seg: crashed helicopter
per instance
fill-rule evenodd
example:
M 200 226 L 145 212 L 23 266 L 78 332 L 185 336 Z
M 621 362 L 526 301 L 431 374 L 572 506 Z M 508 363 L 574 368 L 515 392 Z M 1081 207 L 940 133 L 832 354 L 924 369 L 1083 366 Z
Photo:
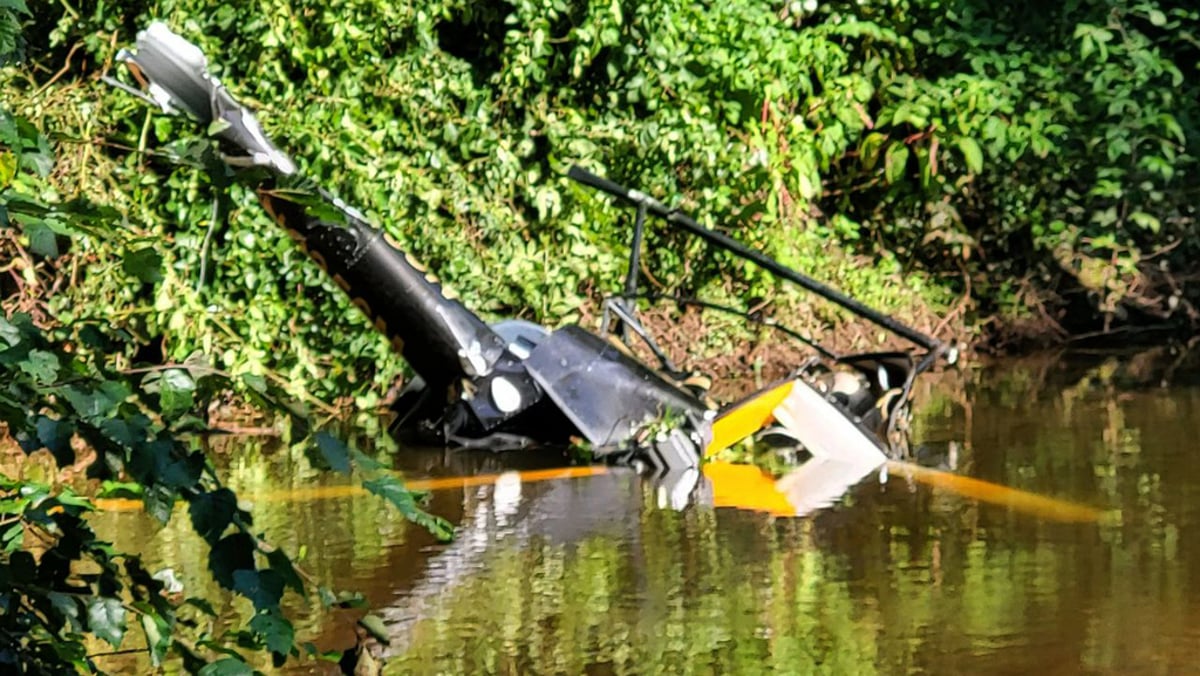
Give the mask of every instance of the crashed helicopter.
M 301 176 L 295 163 L 266 136 L 256 118 L 208 71 L 208 61 L 199 48 L 157 21 L 137 35 L 136 51 L 121 54 L 147 93 L 109 78 L 108 82 L 144 97 L 167 112 L 187 114 L 219 140 L 225 163 L 253 190 L 265 211 L 322 267 L 393 345 L 417 374 L 396 402 L 398 430 L 434 436 L 444 444 L 502 448 L 565 445 L 582 438 L 599 462 L 650 468 L 657 473 L 697 473 L 703 458 L 755 434 L 769 436 L 806 451 L 813 457 L 847 465 L 855 480 L 903 452 L 912 379 L 942 359 L 953 361 L 955 352 L 942 343 L 713 230 L 637 190 L 631 190 L 576 166 L 567 175 L 636 209 L 628 273 L 624 291 L 604 303 L 604 322 L 599 334 L 574 324 L 551 330 L 526 321 L 506 320 L 490 325 L 450 295 L 415 260 L 358 211 Z M 639 258 L 647 219 L 652 216 L 726 250 L 839 305 L 914 344 L 919 351 L 838 355 L 809 340 L 816 353 L 783 381 L 728 406 L 713 405 L 665 356 L 637 316 Z M 628 345 L 635 339 L 643 342 L 659 363 L 650 365 L 636 358 Z

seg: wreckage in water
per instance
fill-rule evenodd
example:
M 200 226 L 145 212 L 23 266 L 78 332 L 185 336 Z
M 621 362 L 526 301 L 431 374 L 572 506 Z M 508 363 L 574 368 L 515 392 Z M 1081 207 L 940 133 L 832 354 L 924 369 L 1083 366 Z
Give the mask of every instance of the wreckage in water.
M 225 160 L 256 193 L 264 209 L 316 261 L 389 338 L 419 377 L 411 382 L 397 403 L 399 429 L 434 435 L 444 443 L 498 448 L 557 445 L 584 438 L 598 460 L 647 466 L 661 473 L 694 473 L 703 457 L 775 425 L 767 434 L 815 457 L 847 462 L 864 474 L 901 450 L 912 378 L 948 353 L 941 343 L 714 231 L 646 196 L 574 166 L 568 175 L 637 209 L 627 282 L 623 293 L 605 303 L 605 324 L 598 334 L 573 324 L 553 330 L 515 319 L 490 325 L 452 297 L 419 264 L 355 210 L 300 176 L 295 163 L 266 137 L 256 119 L 209 72 L 202 51 L 158 22 L 138 34 L 136 54 L 123 54 L 157 106 L 192 116 L 220 140 Z M 838 356 L 810 341 L 816 354 L 783 382 L 727 407 L 715 405 L 668 361 L 637 318 L 638 262 L 646 219 L 653 215 L 833 301 L 917 345 L 915 352 Z M 659 363 L 644 364 L 621 342 L 643 340 Z

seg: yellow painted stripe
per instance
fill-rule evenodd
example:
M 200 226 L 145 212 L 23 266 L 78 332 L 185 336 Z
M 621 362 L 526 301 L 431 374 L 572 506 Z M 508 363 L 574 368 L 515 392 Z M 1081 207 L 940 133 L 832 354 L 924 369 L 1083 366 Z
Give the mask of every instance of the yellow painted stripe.
M 761 429 L 772 420 L 774 409 L 792 392 L 793 382 L 791 380 L 754 394 L 720 414 L 712 424 L 712 439 L 705 451 L 705 457 L 709 457 L 737 443 Z

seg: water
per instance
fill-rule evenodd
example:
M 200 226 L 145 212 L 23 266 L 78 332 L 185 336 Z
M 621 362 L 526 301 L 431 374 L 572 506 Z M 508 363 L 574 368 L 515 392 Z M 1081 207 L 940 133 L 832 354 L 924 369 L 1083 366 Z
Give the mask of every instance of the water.
M 227 448 L 229 481 L 244 493 L 264 496 L 255 507 L 256 526 L 302 558 L 302 567 L 322 583 L 364 592 L 394 637 L 386 652 L 388 673 L 946 673 L 1167 674 L 1193 672 L 1200 655 L 1200 467 L 1194 460 L 1200 438 L 1200 372 L 1168 372 L 1170 362 L 1087 359 L 997 366 L 970 375 L 945 377 L 919 392 L 914 438 L 924 462 L 961 474 L 1103 509 L 1099 520 L 1070 523 L 980 501 L 891 472 L 885 483 L 873 472 L 830 507 L 794 519 L 732 508 L 669 508 L 671 495 L 625 471 L 545 481 L 490 480 L 482 485 L 434 491 L 429 508 L 460 525 L 456 541 L 440 545 L 369 496 L 291 498 L 270 491 L 312 485 L 320 479 L 299 460 L 259 439 Z M 143 548 L 174 568 L 195 593 L 218 594 L 203 586 L 205 551 L 180 518 L 159 531 L 141 514 L 107 514 L 97 522 L 122 547 Z M 412 452 L 400 459 L 414 478 L 501 471 L 513 465 L 514 457 Z M 344 648 L 353 642 L 353 614 L 296 605 L 300 637 L 324 648 Z M 318 664 L 299 663 L 296 671 L 323 671 Z

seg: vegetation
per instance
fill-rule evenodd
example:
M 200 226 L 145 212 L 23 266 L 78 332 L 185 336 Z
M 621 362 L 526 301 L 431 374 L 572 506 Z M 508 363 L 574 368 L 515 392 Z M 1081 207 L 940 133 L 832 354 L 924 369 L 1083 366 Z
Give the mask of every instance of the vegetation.
M 617 288 L 630 225 L 605 200 L 570 184 L 562 173 L 576 162 L 684 207 L 787 262 L 879 305 L 934 325 L 921 309 L 953 314 L 948 326 L 960 335 L 1023 318 L 1041 318 L 1041 334 L 1195 320 L 1188 262 L 1195 256 L 1194 165 L 1197 10 L 1165 2 L 1080 0 L 1055 6 L 974 2 L 654 3 L 291 1 L 215 8 L 196 0 L 159 0 L 150 3 L 40 4 L 24 20 L 29 61 L 2 76 L 9 107 L 51 135 L 60 154 L 59 169 L 30 188 L 114 209 L 101 232 L 60 245 L 49 285 L 3 291 L 39 295 L 63 322 L 100 318 L 120 322 L 153 361 L 178 362 L 199 349 L 229 373 L 277 374 L 295 396 L 326 401 L 353 394 L 361 406 L 373 403 L 402 367 L 320 272 L 235 188 L 227 210 L 213 207 L 227 186 L 172 145 L 187 129 L 95 79 L 116 72 L 113 57 L 152 16 L 164 19 L 204 47 L 224 81 L 259 109 L 264 123 L 311 175 L 363 208 L 480 311 L 559 322 L 587 315 L 598 293 Z M 839 316 L 695 241 L 654 228 L 646 264 L 660 290 L 739 298 L 818 331 Z M 155 279 L 131 287 L 120 263 L 131 249 L 163 260 Z
M 338 401 L 371 409 L 403 367 L 323 274 L 221 172 L 190 152 L 186 122 L 161 116 L 98 78 L 119 75 L 115 56 L 151 18 L 162 18 L 203 47 L 217 72 L 313 177 L 358 205 L 482 312 L 558 322 L 585 318 L 621 275 L 629 225 L 610 204 L 565 180 L 565 166 L 575 162 L 683 207 L 785 262 L 946 334 L 1040 339 L 1159 326 L 1185 331 L 1197 323 L 1196 146 L 1200 132 L 1200 9 L 1171 0 L 1074 0 L 1058 3 L 907 0 L 683 2 L 280 0 L 215 6 L 200 0 L 0 2 L 0 379 L 0 418 L 25 452 L 47 450 L 58 468 L 84 467 L 95 478 L 127 482 L 161 518 L 178 499 L 187 503 L 193 526 L 211 545 L 217 582 L 250 599 L 257 611 L 249 627 L 210 636 L 203 601 L 169 604 L 143 566 L 95 539 L 83 517 L 90 503 L 53 481 L 5 478 L 0 490 L 2 600 L 0 663 L 87 667 L 86 634 L 120 645 L 129 620 L 137 619 L 156 660 L 174 649 L 191 669 L 237 646 L 263 648 L 277 660 L 298 652 L 279 605 L 284 589 L 307 590 L 285 556 L 256 531 L 192 438 L 206 426 L 201 412 L 231 390 L 264 403 L 296 400 L 333 412 Z M 843 319 L 735 260 L 657 227 L 649 233 L 646 268 L 657 290 L 732 299 L 818 332 Z M 329 437 L 310 438 L 297 415 L 295 439 L 334 469 L 382 472 Z M 436 528 L 395 480 L 381 473 L 372 485 L 409 514 Z M 69 579 L 62 572 L 85 560 L 90 571 Z
M 65 202 L 37 187 L 56 169 L 50 142 L 28 121 L 0 111 L 0 140 L 4 141 L 0 203 L 7 270 L 18 283 L 12 302 L 30 311 L 0 314 L 0 446 L 12 442 L 50 462 L 3 460 L 0 473 L 0 668 L 11 673 L 65 673 L 97 670 L 98 640 L 120 650 L 132 626 L 141 629 L 140 648 L 156 666 L 171 658 L 193 673 L 243 674 L 252 672 L 243 652 L 262 651 L 276 667 L 303 653 L 327 658 L 310 644 L 300 645 L 281 607 L 286 591 L 327 606 L 357 603 L 356 598 L 307 584 L 286 553 L 271 543 L 216 472 L 200 441 L 208 429 L 202 413 L 234 385 L 231 375 L 213 367 L 200 352 L 179 363 L 129 367 L 137 346 L 130 332 L 88 319 L 62 324 L 31 289 L 62 283 L 53 270 L 61 235 L 86 241 L 119 218 L 112 209 L 77 200 Z M 147 512 L 165 525 L 179 501 L 185 503 L 192 530 L 208 544 L 207 567 L 217 585 L 245 599 L 252 609 L 243 627 L 221 627 L 209 598 L 183 595 L 170 572 L 151 574 L 138 553 L 122 552 L 97 537 L 88 518 L 94 504 L 70 485 L 82 473 L 102 486 L 102 493 L 139 498 Z M 392 503 L 405 516 L 447 539 L 452 527 L 421 510 L 414 495 L 378 462 L 323 432 L 310 436 L 307 416 L 286 403 L 289 398 L 262 376 L 246 373 L 238 379 L 243 390 L 263 407 L 284 414 L 291 443 L 307 448 L 322 468 L 360 475 L 363 487 Z M 121 258 L 113 265 L 133 289 L 162 280 L 162 257 L 152 249 L 121 242 Z

